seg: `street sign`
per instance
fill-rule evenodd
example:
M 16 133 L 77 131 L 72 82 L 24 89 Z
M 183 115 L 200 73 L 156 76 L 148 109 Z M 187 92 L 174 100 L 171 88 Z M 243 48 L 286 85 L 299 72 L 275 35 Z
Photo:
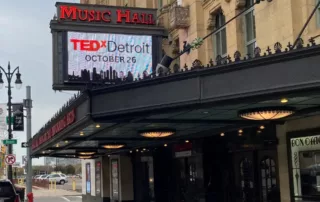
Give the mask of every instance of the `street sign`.
M 9 117 L 7 115 L 6 119 L 6 123 L 9 124 Z M 14 121 L 14 117 L 11 117 L 11 123 L 15 122 Z
M 28 156 L 24 155 L 22 157 L 22 164 L 26 165 L 27 163 L 27 157 Z
M 3 144 L 7 145 L 10 144 L 17 144 L 17 139 L 5 139 L 7 140 L 2 140 Z
M 21 145 L 22 149 L 23 148 L 29 147 L 27 142 L 22 142 Z
M 8 165 L 13 165 L 15 163 L 16 159 L 15 155 L 11 154 L 7 155 L 5 157 L 5 163 Z

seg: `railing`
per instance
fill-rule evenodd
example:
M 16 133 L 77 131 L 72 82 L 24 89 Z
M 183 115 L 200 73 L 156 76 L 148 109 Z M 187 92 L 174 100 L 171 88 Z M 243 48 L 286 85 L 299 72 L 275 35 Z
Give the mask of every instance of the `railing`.
M 178 5 L 176 2 L 172 4 L 169 10 L 170 28 L 173 29 L 179 29 L 188 28 L 190 25 L 190 16 L 189 7 L 185 7 Z
M 32 182 L 32 186 L 35 186 L 47 189 L 49 189 L 49 180 L 43 179 L 33 179 Z

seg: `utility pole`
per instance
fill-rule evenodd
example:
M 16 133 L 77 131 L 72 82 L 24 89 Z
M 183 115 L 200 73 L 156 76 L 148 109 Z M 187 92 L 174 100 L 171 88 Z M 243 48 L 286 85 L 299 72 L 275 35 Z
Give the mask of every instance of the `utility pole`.
M 27 137 L 26 143 L 27 141 L 27 167 L 26 186 L 26 193 L 31 193 L 32 191 L 32 167 L 31 148 L 31 141 L 32 143 L 31 135 L 32 131 L 31 124 L 31 110 L 32 106 L 31 93 L 31 88 L 30 86 L 26 86 L 26 98 L 24 101 L 24 106 L 26 109 L 27 115 L 26 113 L 27 123 L 27 129 L 26 133 Z

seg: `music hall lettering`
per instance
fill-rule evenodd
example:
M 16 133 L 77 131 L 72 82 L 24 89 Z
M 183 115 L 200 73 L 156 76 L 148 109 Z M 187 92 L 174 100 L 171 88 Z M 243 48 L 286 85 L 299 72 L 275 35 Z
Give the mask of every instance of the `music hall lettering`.
M 112 21 L 112 16 L 116 14 L 116 23 L 136 24 L 155 25 L 156 23 L 153 14 L 142 13 L 132 12 L 132 11 L 128 9 L 124 10 L 120 9 L 117 9 L 115 13 L 111 13 L 113 12 L 111 10 L 107 10 L 103 11 L 92 9 L 81 9 L 75 6 L 71 6 L 61 5 L 60 8 L 60 20 L 66 20 L 68 19 L 74 21 L 81 20 L 79 21 L 94 22 L 100 22 L 111 23 Z
M 32 149 L 34 150 L 45 142 L 49 140 L 58 133 L 60 132 L 76 121 L 76 116 L 74 108 L 72 111 L 67 114 L 60 120 L 54 125 L 45 133 L 39 137 L 32 140 Z
M 305 146 L 316 145 L 320 144 L 320 136 L 316 136 L 314 137 L 306 138 L 292 139 L 291 142 L 291 147 L 298 147 Z

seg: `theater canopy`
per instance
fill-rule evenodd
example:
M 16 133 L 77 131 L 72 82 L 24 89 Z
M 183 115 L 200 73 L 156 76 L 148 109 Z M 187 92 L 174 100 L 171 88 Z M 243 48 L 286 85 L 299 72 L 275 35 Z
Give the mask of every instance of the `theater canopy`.
M 222 65 L 219 60 L 216 65 L 211 64 L 203 65 L 197 59 L 189 70 L 182 70 L 159 76 L 151 75 L 136 81 L 123 81 L 113 85 L 89 88 L 73 98 L 33 137 L 33 157 L 47 156 L 66 157 L 79 157 L 80 152 L 94 152 L 94 157 L 113 153 L 126 152 L 142 148 L 151 148 L 161 146 L 165 144 L 216 135 L 225 134 L 224 138 L 230 138 L 230 141 L 244 141 L 247 133 L 258 132 L 262 124 L 267 128 L 275 124 L 281 124 L 287 120 L 318 114 L 320 99 L 320 70 L 319 66 L 320 56 L 320 46 L 313 44 L 306 47 L 288 51 L 277 49 L 272 53 L 263 54 L 257 50 L 254 58 L 241 59 L 237 51 L 234 59 Z M 244 119 L 239 116 L 239 112 L 246 109 L 264 109 L 268 107 L 286 107 L 294 110 L 293 114 L 282 119 L 257 121 Z M 164 138 L 149 139 L 141 136 L 141 131 L 153 131 L 172 130 L 174 135 Z M 116 144 L 125 146 L 119 149 L 105 149 L 104 145 L 114 145 Z M 274 139 L 269 139 L 268 134 L 260 131 L 264 139 L 273 143 Z M 237 137 L 239 129 L 243 130 L 243 137 Z

